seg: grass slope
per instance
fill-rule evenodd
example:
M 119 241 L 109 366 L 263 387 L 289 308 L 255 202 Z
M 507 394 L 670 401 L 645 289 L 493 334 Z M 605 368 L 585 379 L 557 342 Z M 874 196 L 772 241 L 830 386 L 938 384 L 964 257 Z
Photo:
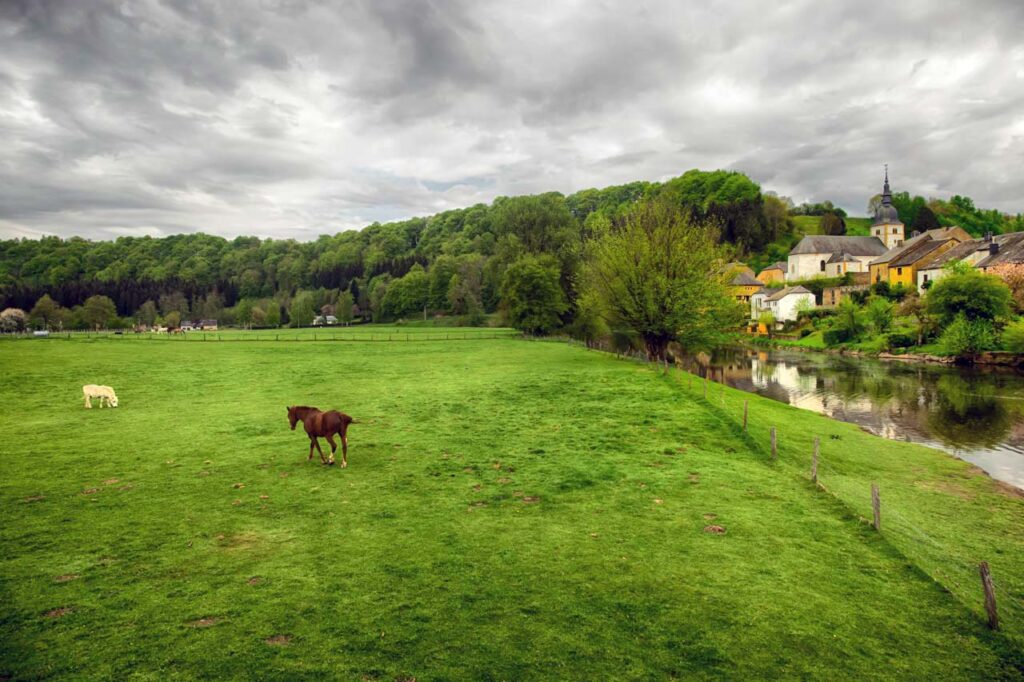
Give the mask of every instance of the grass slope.
M 804 235 L 821 234 L 820 216 L 792 216 L 798 233 Z M 844 219 L 847 227 L 847 235 L 854 236 L 866 236 L 870 234 L 870 230 L 872 219 L 867 217 L 848 217 Z
M 459 342 L 329 343 L 325 342 L 197 343 L 116 339 L 0 342 L 0 398 L 9 411 L 0 427 L 0 601 L 0 673 L 18 678 L 342 677 L 355 679 L 769 677 L 964 679 L 1020 676 L 1021 612 L 1006 610 L 1007 634 L 991 634 L 982 623 L 977 589 L 951 567 L 954 561 L 988 558 L 1002 590 L 1019 598 L 1024 587 L 1024 504 L 958 461 L 927 449 L 873 438 L 850 426 L 732 390 L 703 399 L 700 383 L 572 346 L 504 339 Z M 341 408 L 355 416 L 347 471 L 306 461 L 306 437 L 288 430 L 284 407 L 295 402 Z M 932 543 L 905 534 L 888 514 L 883 535 L 863 524 L 869 480 L 881 482 L 883 501 Z M 121 408 L 82 410 L 79 386 L 92 381 L 117 387 Z M 813 435 L 823 437 L 822 481 L 835 496 L 812 488 L 804 475 Z M 779 427 L 780 461 L 770 462 L 767 429 Z M 743 400 L 750 400 L 750 431 L 737 424 Z M 725 535 L 704 532 L 711 523 L 725 527 Z

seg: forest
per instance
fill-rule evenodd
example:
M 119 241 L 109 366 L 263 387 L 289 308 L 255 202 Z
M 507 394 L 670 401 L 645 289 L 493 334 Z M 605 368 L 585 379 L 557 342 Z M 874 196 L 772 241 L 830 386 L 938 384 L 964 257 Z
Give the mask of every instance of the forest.
M 0 241 L 0 307 L 32 311 L 33 325 L 64 328 L 126 327 L 201 318 L 245 326 L 309 325 L 320 312 L 335 314 L 343 322 L 353 319 L 392 321 L 440 314 L 457 316 L 465 324 L 480 324 L 487 314 L 521 308 L 526 312 L 506 321 L 539 334 L 574 324 L 579 312 L 579 274 L 588 243 L 617 226 L 636 203 L 657 200 L 677 205 L 696 224 L 713 227 L 727 258 L 746 259 L 792 239 L 795 215 L 818 215 L 840 219 L 835 230 L 841 231 L 844 213 L 829 202 L 799 205 L 761 190 L 759 185 L 740 172 L 691 170 L 663 183 L 640 181 L 565 195 L 558 193 L 496 198 L 492 203 L 322 236 L 313 242 L 245 237 L 230 240 L 197 232 L 166 237 L 122 237 L 115 241 L 51 238 Z M 924 223 L 959 224 L 975 234 L 1021 229 L 1021 218 L 975 208 L 970 199 L 957 196 L 947 202 L 897 195 L 893 197 L 908 227 Z

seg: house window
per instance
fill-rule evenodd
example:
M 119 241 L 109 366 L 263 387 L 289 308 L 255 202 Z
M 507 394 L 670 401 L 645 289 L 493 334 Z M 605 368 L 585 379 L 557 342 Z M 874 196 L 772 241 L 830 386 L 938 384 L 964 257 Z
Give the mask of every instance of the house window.
M 902 267 L 898 267 L 897 269 L 897 273 L 898 275 L 902 275 Z
M 826 267 L 826 262 L 825 260 L 821 260 L 820 263 L 820 269 L 821 271 L 825 271 Z
M 923 282 L 928 282 L 929 278 L 928 274 L 924 274 L 923 277 Z
M 892 234 L 897 234 L 897 228 L 893 227 L 892 230 Z

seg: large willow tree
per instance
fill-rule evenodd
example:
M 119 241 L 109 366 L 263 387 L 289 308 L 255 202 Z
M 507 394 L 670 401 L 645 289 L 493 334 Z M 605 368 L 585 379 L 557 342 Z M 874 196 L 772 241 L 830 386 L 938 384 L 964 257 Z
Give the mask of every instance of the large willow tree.
M 742 320 L 743 310 L 729 295 L 723 265 L 723 250 L 717 243 L 717 231 L 711 226 L 697 223 L 674 202 L 656 200 L 636 204 L 624 217 L 591 243 L 584 269 L 584 284 L 597 301 L 605 318 L 613 328 L 626 328 L 641 336 L 649 359 L 664 359 L 668 342 L 677 341 L 687 350 L 708 349 L 723 342 Z

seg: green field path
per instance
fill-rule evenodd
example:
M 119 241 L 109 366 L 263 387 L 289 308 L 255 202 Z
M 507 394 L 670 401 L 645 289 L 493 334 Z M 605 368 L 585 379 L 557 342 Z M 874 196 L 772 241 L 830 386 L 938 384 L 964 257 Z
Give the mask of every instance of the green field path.
M 958 460 L 922 447 L 878 439 L 846 424 L 713 384 L 706 400 L 699 380 L 562 343 L 507 338 L 456 341 L 204 343 L 129 339 L 0 341 L 0 515 L 0 676 L 21 679 L 337 678 L 342 679 L 1021 679 L 1024 662 L 1024 501 Z M 285 407 L 294 403 L 340 409 L 354 416 L 347 470 L 307 461 L 308 439 L 288 428 Z M 994 634 L 985 625 L 975 563 L 989 560 L 1000 591 L 1004 631 Z M 85 382 L 114 385 L 120 408 L 84 410 L 80 392 Z M 806 479 L 814 437 L 822 438 L 822 491 Z M 882 486 L 883 533 L 869 527 L 871 481 Z M 767 433 L 779 428 L 779 460 L 771 461 Z M 749 430 L 740 427 L 743 400 L 750 401 Z

